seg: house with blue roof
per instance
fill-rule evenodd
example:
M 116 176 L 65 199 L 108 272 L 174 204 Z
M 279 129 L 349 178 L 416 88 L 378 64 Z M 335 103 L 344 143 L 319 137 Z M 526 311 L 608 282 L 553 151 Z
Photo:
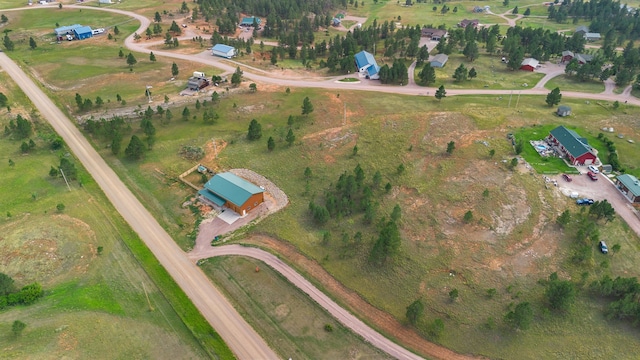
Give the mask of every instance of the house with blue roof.
M 236 48 L 223 44 L 216 44 L 216 45 L 212 47 L 212 55 L 217 56 L 218 56 L 229 59 L 235 56 L 236 56 L 237 52 Z
M 93 36 L 93 32 L 90 26 L 81 26 L 81 27 L 75 28 L 73 31 L 75 36 L 77 40 L 81 40 L 85 39 L 90 38 Z
M 264 202 L 264 190 L 250 182 L 230 172 L 217 174 L 204 185 L 204 188 L 197 193 L 206 201 L 221 207 L 229 208 L 244 217 L 250 211 Z
M 356 66 L 361 77 L 364 77 L 368 79 L 379 79 L 379 73 L 380 67 L 377 63 L 373 55 L 365 51 L 361 51 L 355 55 L 355 60 Z
M 77 28 L 79 28 L 83 26 L 79 24 L 73 24 L 75 25 L 65 26 L 59 27 L 54 29 L 57 38 L 60 39 L 65 36 L 68 35 L 73 35 L 74 33 L 73 31 Z
M 567 160 L 568 163 L 572 165 L 589 165 L 598 163 L 596 150 L 589 145 L 587 139 L 582 137 L 572 130 L 568 129 L 563 126 L 559 126 L 552 130 L 547 138 L 547 142 L 556 148 L 558 153 Z

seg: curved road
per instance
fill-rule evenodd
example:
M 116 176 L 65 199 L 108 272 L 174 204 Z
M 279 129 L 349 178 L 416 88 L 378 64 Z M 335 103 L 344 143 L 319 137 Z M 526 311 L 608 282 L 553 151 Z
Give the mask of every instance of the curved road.
M 4 54 L 0 54 L 0 64 L 14 79 L 61 136 L 98 183 L 117 209 L 139 235 L 166 269 L 239 358 L 244 359 L 276 359 L 276 355 L 240 316 L 204 275 L 187 257 L 164 230 L 120 180 L 78 130 L 37 86 Z M 204 63 L 232 73 L 237 66 L 274 76 L 268 76 L 245 71 L 244 76 L 253 80 L 283 86 L 305 87 L 344 90 L 360 90 L 412 95 L 424 95 L 429 92 L 435 93 L 435 89 L 422 87 L 412 84 L 402 87 L 385 86 L 371 82 L 353 83 L 341 83 L 331 79 L 302 80 L 283 77 L 236 62 L 213 57 L 206 51 L 197 55 L 186 55 L 154 50 L 156 55 Z M 245 248 L 221 247 L 217 255 L 227 254 L 250 256 L 266 262 L 275 268 L 300 287 L 344 324 L 384 351 L 398 358 L 415 359 L 419 357 L 385 338 L 337 305 L 292 269 L 268 253 L 262 254 Z M 627 92 L 620 95 L 610 94 L 590 94 L 575 92 L 563 92 L 563 96 L 607 101 L 626 100 L 633 105 L 640 105 L 640 100 L 630 97 Z M 447 90 L 447 95 L 508 95 L 514 90 Z M 113 12 L 133 17 L 142 23 L 137 33 L 141 33 L 151 24 L 148 18 L 131 12 L 108 8 L 90 8 L 94 10 Z M 125 45 L 131 50 L 145 53 L 149 51 L 143 44 L 136 43 L 131 35 L 125 41 Z M 546 95 L 547 90 L 536 88 L 521 91 L 526 94 Z M 448 350 L 451 354 L 445 358 L 462 358 L 462 356 Z M 89 8 L 82 6 L 68 5 L 64 8 Z M 15 10 L 34 9 L 30 7 Z
M 118 211 L 140 237 L 158 260 L 192 301 L 206 319 L 218 332 L 239 359 L 278 359 L 278 357 L 263 340 L 244 320 L 227 300 L 212 284 L 203 272 L 190 261 L 169 235 L 138 200 L 88 142 L 82 134 L 33 81 L 4 53 L 0 53 L 0 65 L 14 80 L 31 100 L 43 116 L 47 119 L 92 176 Z

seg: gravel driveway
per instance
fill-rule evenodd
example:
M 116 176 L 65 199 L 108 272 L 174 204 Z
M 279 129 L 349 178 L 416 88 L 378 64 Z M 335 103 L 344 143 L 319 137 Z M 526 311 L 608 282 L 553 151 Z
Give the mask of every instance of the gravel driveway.
M 569 183 L 563 179 L 561 175 L 554 176 L 553 179 L 557 180 L 559 189 L 566 195 L 572 192 L 577 192 L 580 198 L 585 197 L 591 198 L 595 200 L 606 200 L 611 203 L 616 212 L 630 227 L 634 231 L 640 236 L 640 218 L 636 215 L 637 212 L 626 198 L 622 195 L 613 182 L 606 176 L 602 174 L 597 174 L 599 181 L 593 181 L 585 174 L 580 175 L 572 175 L 573 181 Z

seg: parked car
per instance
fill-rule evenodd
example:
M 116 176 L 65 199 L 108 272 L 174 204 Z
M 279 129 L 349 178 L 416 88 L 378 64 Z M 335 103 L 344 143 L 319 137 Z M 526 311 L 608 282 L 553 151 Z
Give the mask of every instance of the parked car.
M 593 165 L 589 165 L 588 168 L 588 170 L 594 173 L 594 174 L 598 174 L 599 173 L 599 169 L 595 166 Z
M 597 181 L 598 179 L 597 175 L 594 173 L 590 171 L 587 174 L 592 181 Z
M 576 200 L 576 204 L 579 205 L 592 205 L 594 202 L 594 200 L 589 198 L 584 198 Z
M 600 251 L 604 254 L 608 254 L 608 248 L 605 242 L 604 241 L 600 241 L 599 244 Z
M 73 39 L 74 38 L 70 35 L 68 34 L 67 33 L 66 38 L 68 41 L 72 41 Z
M 572 181 L 571 175 L 570 177 L 568 174 L 563 174 L 562 176 L 565 181 L 570 182 Z

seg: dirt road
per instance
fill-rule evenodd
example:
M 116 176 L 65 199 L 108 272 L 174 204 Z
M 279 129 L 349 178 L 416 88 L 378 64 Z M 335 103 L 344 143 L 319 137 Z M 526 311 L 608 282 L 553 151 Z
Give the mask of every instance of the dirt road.
M 184 253 L 118 177 L 115 173 L 92 147 L 80 132 L 33 81 L 12 61 L 4 53 L 0 53 L 0 65 L 13 79 L 31 100 L 43 116 L 47 119 L 92 176 L 122 216 L 126 220 L 203 315 L 218 332 L 239 359 L 277 359 L 278 357 L 263 340 L 244 320 L 224 297 L 211 283 L 201 270 L 187 258 Z

